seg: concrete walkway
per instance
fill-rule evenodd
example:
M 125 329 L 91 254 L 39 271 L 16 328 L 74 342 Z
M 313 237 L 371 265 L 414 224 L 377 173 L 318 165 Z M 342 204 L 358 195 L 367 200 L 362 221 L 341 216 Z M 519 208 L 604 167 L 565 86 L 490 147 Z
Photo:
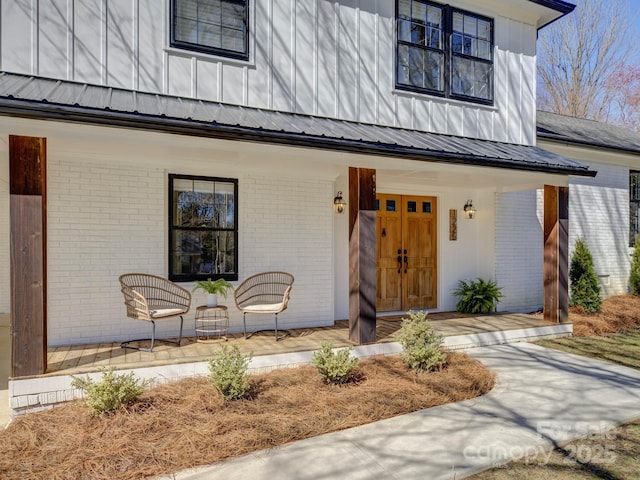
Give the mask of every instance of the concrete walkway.
M 429 409 L 371 424 L 292 443 L 280 448 L 260 452 L 211 466 L 182 472 L 161 478 L 176 480 L 313 479 L 459 479 L 526 453 L 538 453 L 538 461 L 544 461 L 544 454 L 555 445 L 584 435 L 589 431 L 603 431 L 608 428 L 640 417 L 640 371 L 552 350 L 526 343 L 475 348 L 468 352 L 497 373 L 497 385 L 487 396 Z M 602 434 L 604 448 L 607 436 Z

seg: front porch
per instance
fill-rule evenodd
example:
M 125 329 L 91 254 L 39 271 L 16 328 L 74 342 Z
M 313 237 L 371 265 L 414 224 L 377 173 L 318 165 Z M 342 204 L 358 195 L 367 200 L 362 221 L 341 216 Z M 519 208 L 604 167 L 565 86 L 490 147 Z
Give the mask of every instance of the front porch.
M 56 347 L 48 349 L 48 367 L 45 375 L 64 375 L 93 372 L 109 366 L 119 369 L 128 369 L 198 362 L 203 362 L 210 358 L 223 340 L 196 341 L 195 337 L 183 338 L 181 347 L 157 343 L 152 353 L 120 348 L 120 342 Z M 429 313 L 429 318 L 435 330 L 444 336 L 446 348 L 457 349 L 485 345 L 537 339 L 571 332 L 571 324 L 554 324 L 543 320 L 542 316 L 510 313 L 478 316 L 462 314 L 458 312 Z M 319 349 L 322 342 L 332 342 L 336 348 L 355 345 L 349 339 L 349 326 L 347 320 L 337 320 L 333 326 L 295 329 L 289 329 L 290 335 L 276 343 L 271 331 L 257 333 L 245 341 L 241 333 L 229 333 L 227 343 L 236 343 L 243 354 L 251 354 L 255 357 L 279 355 L 300 352 L 312 352 Z M 394 343 L 403 315 L 378 317 L 376 328 L 376 343 L 365 347 L 371 349 L 373 345 Z
M 48 407 L 74 398 L 79 394 L 70 387 L 71 375 L 99 372 L 103 367 L 112 366 L 119 370 L 132 370 L 138 378 L 152 378 L 162 382 L 190 376 L 207 374 L 207 360 L 218 347 L 219 340 L 204 344 L 191 337 L 183 339 L 181 347 L 158 344 L 151 353 L 123 349 L 116 343 L 55 347 L 49 349 L 47 374 L 13 379 L 9 381 L 10 406 L 13 414 Z M 544 321 L 541 315 L 512 314 L 508 313 L 477 316 L 449 312 L 428 314 L 433 327 L 445 337 L 445 346 L 450 349 L 470 348 L 476 346 L 527 341 L 569 335 L 573 332 L 571 323 L 557 324 Z M 324 340 L 333 342 L 335 347 L 350 346 L 348 320 L 340 320 L 330 327 L 291 329 L 291 335 L 281 341 L 275 342 L 272 332 L 261 332 L 244 341 L 241 334 L 230 334 L 227 343 L 235 342 L 244 354 L 253 353 L 250 369 L 255 372 L 309 363 L 313 354 Z M 354 347 L 353 354 L 359 357 L 400 352 L 400 345 L 394 341 L 402 316 L 378 317 L 376 330 L 378 341 L 374 344 Z

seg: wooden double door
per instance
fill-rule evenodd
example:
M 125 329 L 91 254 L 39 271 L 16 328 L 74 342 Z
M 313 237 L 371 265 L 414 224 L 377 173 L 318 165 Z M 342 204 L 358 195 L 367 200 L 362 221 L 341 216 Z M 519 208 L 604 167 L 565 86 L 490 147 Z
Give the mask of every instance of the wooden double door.
M 437 307 L 437 197 L 377 194 L 377 241 L 376 245 L 377 263 L 376 273 L 377 277 L 377 296 L 376 307 L 378 311 L 392 311 L 433 308 Z

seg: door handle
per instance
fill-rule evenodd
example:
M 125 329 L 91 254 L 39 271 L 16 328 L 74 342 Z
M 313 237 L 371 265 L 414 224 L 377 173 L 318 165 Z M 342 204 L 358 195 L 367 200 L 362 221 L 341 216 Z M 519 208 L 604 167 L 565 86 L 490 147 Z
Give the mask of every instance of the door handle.
M 407 273 L 408 263 L 408 256 L 406 255 L 404 256 L 404 260 L 405 266 L 404 273 Z M 406 249 L 405 252 L 406 254 Z
M 398 268 L 398 274 L 402 273 L 401 272 L 402 266 L 402 256 L 400 255 L 397 256 Z

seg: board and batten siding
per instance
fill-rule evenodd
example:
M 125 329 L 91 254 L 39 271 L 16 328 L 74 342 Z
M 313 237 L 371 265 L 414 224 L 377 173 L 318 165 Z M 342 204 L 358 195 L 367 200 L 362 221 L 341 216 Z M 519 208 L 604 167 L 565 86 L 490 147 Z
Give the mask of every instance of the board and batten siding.
M 222 102 L 275 110 L 301 113 L 514 143 L 535 144 L 535 60 L 536 26 L 505 16 L 481 2 L 457 1 L 455 5 L 495 19 L 495 106 L 489 107 L 394 90 L 395 63 L 394 0 L 250 0 L 250 61 L 243 62 L 168 48 L 169 0 L 0 0 L 0 69 L 7 71 Z

